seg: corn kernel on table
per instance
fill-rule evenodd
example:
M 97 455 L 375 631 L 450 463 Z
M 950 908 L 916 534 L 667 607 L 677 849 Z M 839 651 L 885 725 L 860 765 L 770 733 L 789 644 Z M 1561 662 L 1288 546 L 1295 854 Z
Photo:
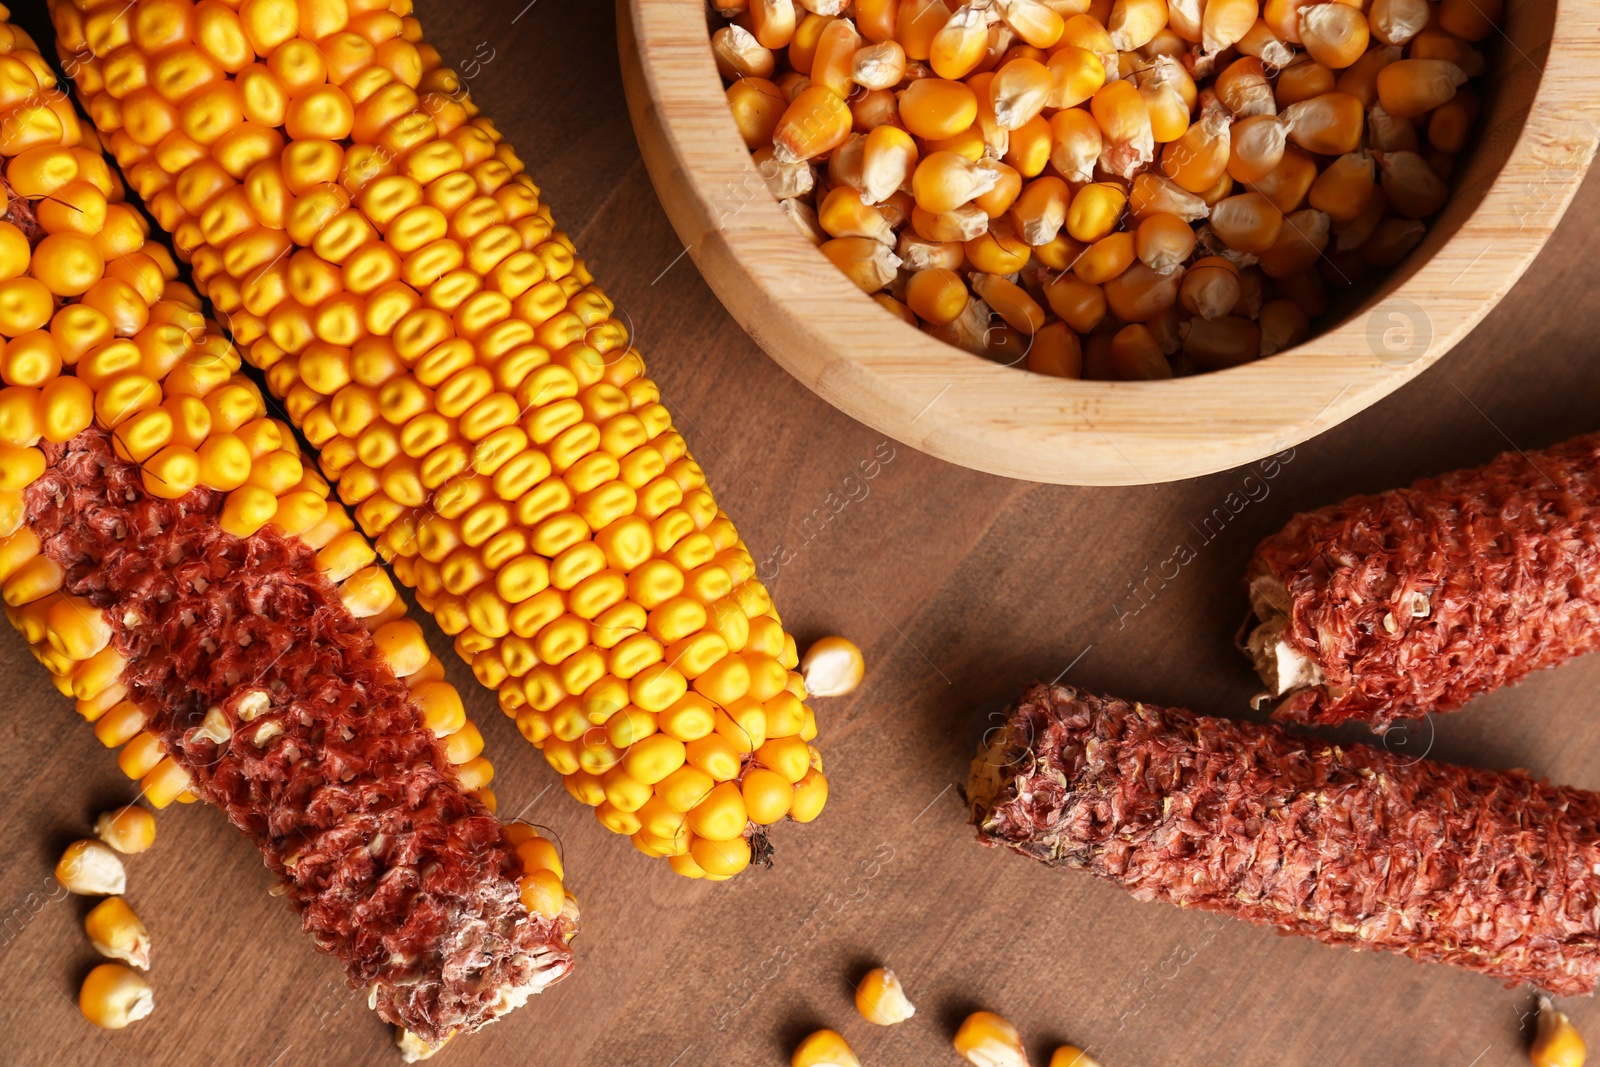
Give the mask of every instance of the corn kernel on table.
M 957 790 L 979 738 L 1028 681 L 1060 677 L 1082 687 L 1244 717 L 1257 683 L 1232 641 L 1247 604 L 1240 577 L 1253 546 L 1296 511 L 1594 429 L 1600 398 L 1590 323 L 1600 310 L 1586 263 L 1600 234 L 1600 180 L 1592 180 L 1533 270 L 1469 341 L 1417 382 L 1322 438 L 1260 464 L 1170 486 L 1098 490 L 1026 485 L 955 468 L 893 443 L 837 413 L 773 365 L 717 305 L 659 211 L 634 145 L 621 92 L 610 6 L 566 0 L 503 4 L 420 2 L 418 12 L 444 56 L 524 156 L 557 214 L 630 322 L 681 431 L 740 528 L 801 647 L 828 632 L 848 635 L 866 652 L 868 679 L 852 696 L 816 701 L 834 794 L 817 823 L 777 828 L 775 865 L 720 885 L 683 880 L 596 823 L 454 656 L 447 665 L 495 759 L 501 816 L 529 818 L 558 836 L 584 916 L 573 976 L 482 1033 L 453 1043 L 436 1062 L 539 1067 L 671 1067 L 779 1064 L 810 1030 L 841 1029 L 866 1065 L 957 1064 L 950 1038 L 970 1010 L 997 1010 L 1020 1027 L 1035 1065 L 1068 1040 L 1117 1065 L 1401 1063 L 1472 1067 L 1525 1063 L 1534 997 L 1468 973 L 1324 947 L 1131 899 L 1115 888 L 978 847 Z M 79 928 L 93 901 L 61 894 L 50 873 L 63 848 L 136 792 L 14 635 L 0 641 L 8 716 L 0 769 L 13 787 L 0 816 L 0 1023 L 7 1064 L 144 1067 L 397 1064 L 390 1033 L 300 934 L 253 848 L 211 810 L 176 806 L 161 813 L 155 847 L 129 860 L 129 897 L 151 932 L 155 1014 L 118 1033 L 96 1031 L 76 1010 L 76 988 L 97 961 Z M 1383 742 L 1397 752 L 1544 774 L 1561 783 L 1600 789 L 1600 728 L 1592 712 L 1600 661 L 1590 657 L 1474 703 L 1465 713 L 1394 729 Z M 895 1028 L 872 1027 L 855 1013 L 852 984 L 878 963 L 895 969 L 919 1011 Z M 1579 1028 L 1600 1039 L 1600 1006 L 1564 1003 Z M 36 10 L 16 17 L 43 34 Z

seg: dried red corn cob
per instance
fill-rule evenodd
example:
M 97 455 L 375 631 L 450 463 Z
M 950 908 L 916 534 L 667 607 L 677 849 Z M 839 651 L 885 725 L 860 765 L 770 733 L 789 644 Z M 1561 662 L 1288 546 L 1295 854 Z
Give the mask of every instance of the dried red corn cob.
M 121 201 L 123 192 L 26 35 L 0 21 L 0 196 L 0 333 L 8 339 L 0 365 L 0 583 L 8 617 L 107 746 L 122 746 L 119 763 L 156 807 L 197 795 L 220 806 L 259 846 L 320 948 L 340 958 L 353 985 L 369 985 L 379 1013 L 435 1043 L 494 1018 L 571 969 L 569 938 L 576 917 L 548 843 L 494 821 L 482 741 L 367 544 L 319 475 L 304 468 L 290 429 L 267 418 L 260 391 L 237 372 L 240 356 L 209 322 L 164 248 L 144 244 L 144 219 Z
M 601 823 L 687 876 L 727 879 L 767 852 L 768 825 L 816 818 L 828 795 L 795 651 L 733 525 L 716 504 L 613 309 L 554 222 L 519 160 L 422 37 L 409 0 L 254 0 L 195 9 L 158 0 L 78 0 L 51 4 L 60 49 L 92 119 L 236 338 L 313 446 L 340 495 L 473 670 Z
M 46 445 L 47 471 L 26 490 L 28 527 L 85 611 L 105 606 L 109 645 L 127 662 L 117 683 L 145 725 L 123 754 L 158 763 L 147 773 L 147 795 L 155 801 L 170 779 L 182 780 L 256 842 L 319 948 L 340 958 L 353 985 L 369 985 L 378 1013 L 432 1042 L 488 1022 L 571 970 L 568 916 L 531 914 L 519 898 L 524 863 L 513 839 L 463 786 L 428 718 L 434 712 L 459 716 L 460 701 L 434 681 L 409 690 L 384 660 L 372 636 L 344 604 L 313 548 L 270 527 L 241 540 L 220 527 L 223 493 L 201 487 L 174 501 L 146 493 L 138 466 L 113 455 L 110 435 L 91 428 L 63 445 Z
M 1297 516 L 1258 547 L 1247 576 L 1259 625 L 1248 642 L 1262 677 L 1274 695 L 1289 695 L 1275 713 L 1281 719 L 1321 725 L 1356 719 L 1381 729 L 1393 720 L 1458 708 L 1467 700 L 1600 647 L 1600 438 L 1600 434 L 1581 437 L 1538 453 L 1508 452 L 1486 465 Z
M 1189 712 L 1084 695 L 1066 686 L 1031 688 L 974 763 L 968 790 L 981 842 L 1005 846 L 1050 865 L 1085 869 L 1122 886 L 1138 898 L 1213 911 L 1329 943 L 1394 952 L 1422 961 L 1445 962 L 1562 994 L 1590 993 L 1600 971 L 1600 794 L 1550 786 L 1526 776 L 1405 759 L 1364 745 L 1340 747 L 1265 725 L 1198 716 Z

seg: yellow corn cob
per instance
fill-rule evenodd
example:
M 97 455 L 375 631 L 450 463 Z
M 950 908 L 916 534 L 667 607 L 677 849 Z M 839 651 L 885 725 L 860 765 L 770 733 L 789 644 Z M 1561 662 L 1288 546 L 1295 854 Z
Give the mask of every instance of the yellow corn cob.
M 67 573 L 46 551 L 25 491 L 51 466 L 46 450 L 89 435 L 107 435 L 118 458 L 137 466 L 144 489 L 153 497 L 177 501 L 199 488 L 225 494 L 217 522 L 226 533 L 245 539 L 270 524 L 276 534 L 315 550 L 317 567 L 372 637 L 374 650 L 409 689 L 410 706 L 438 740 L 456 784 L 493 810 L 492 767 L 480 754 L 483 741 L 405 607 L 373 549 L 321 475 L 304 463 L 290 426 L 268 418 L 261 391 L 240 369 L 239 352 L 200 310 L 201 302 L 164 246 L 145 242 L 149 222 L 125 201 L 122 181 L 106 162 L 95 132 L 83 129 L 45 61 L 0 5 L 0 336 L 0 591 L 7 617 L 105 744 L 122 748 L 117 761 L 154 807 L 195 799 L 189 774 L 151 731 L 122 676 L 128 664 L 113 638 L 140 625 L 141 603 L 132 599 L 104 608 L 70 591 Z M 526 910 L 569 931 L 577 915 L 553 847 L 521 825 L 506 828 L 507 844 L 521 859 L 520 890 Z M 264 709 L 246 706 L 265 690 L 241 695 L 232 715 L 213 707 L 194 732 L 221 745 Z
M 604 824 L 691 877 L 729 878 L 766 851 L 766 823 L 816 818 L 827 796 L 795 651 L 730 520 L 716 505 L 609 302 L 553 221 L 522 164 L 422 37 L 408 0 L 253 0 L 202 9 L 157 0 L 52 2 L 59 47 L 92 119 L 242 348 L 319 453 L 321 465 L 361 524 L 521 730 Z

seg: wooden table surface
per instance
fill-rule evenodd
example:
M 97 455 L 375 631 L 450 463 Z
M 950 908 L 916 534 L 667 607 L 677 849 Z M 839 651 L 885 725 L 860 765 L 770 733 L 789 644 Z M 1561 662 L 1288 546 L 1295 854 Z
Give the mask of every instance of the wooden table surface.
M 1600 181 L 1591 180 L 1543 257 L 1472 338 L 1413 385 L 1284 459 L 1271 479 L 1245 468 L 1182 484 L 1116 490 L 1037 486 L 974 473 L 897 446 L 832 410 L 773 365 L 716 304 L 663 218 L 637 156 L 619 84 L 610 4 L 581 0 L 423 0 L 419 10 L 447 61 L 474 71 L 473 94 L 522 152 L 564 224 L 628 318 L 681 429 L 755 554 L 800 645 L 829 632 L 849 636 L 866 652 L 868 680 L 853 696 L 817 703 L 833 799 L 818 823 L 780 828 L 775 866 L 718 886 L 684 880 L 596 824 L 459 662 L 449 667 L 494 755 L 501 807 L 558 831 L 584 915 L 575 974 L 504 1021 L 454 1045 L 436 1062 L 514 1067 L 673 1067 L 784 1064 L 798 1037 L 824 1024 L 844 1031 L 867 1067 L 956 1064 L 949 1038 L 969 1010 L 997 1009 L 1021 1027 L 1037 1066 L 1065 1039 L 1088 1047 L 1105 1067 L 1404 1064 L 1468 1067 L 1524 1063 L 1534 997 L 1479 975 L 1321 946 L 1148 903 L 1078 873 L 1055 872 L 975 845 L 957 789 L 982 731 L 1029 680 L 1057 678 L 1120 694 L 1242 717 L 1257 685 L 1232 640 L 1246 604 L 1239 576 L 1254 544 L 1298 510 L 1596 428 L 1600 399 L 1594 259 L 1600 244 Z M 0 775 L 10 795 L 0 812 L 0 1061 L 19 1067 L 293 1067 L 397 1064 L 389 1033 L 300 933 L 254 850 L 209 809 L 176 807 L 160 815 L 157 846 L 129 863 L 130 895 L 154 938 L 155 1015 L 119 1034 L 97 1032 L 75 1010 L 76 987 L 96 959 L 78 928 L 88 902 L 61 896 L 49 874 L 62 848 L 135 791 L 10 631 L 0 637 L 5 706 Z M 1600 657 L 1591 657 L 1388 738 L 1391 747 L 1485 766 L 1530 768 L 1557 781 L 1600 790 Z M 872 1028 L 853 1012 L 851 983 L 877 962 L 898 971 L 920 1011 L 896 1029 Z M 1564 1008 L 1600 1041 L 1600 1005 L 1577 999 Z M 1168 562 L 1185 542 L 1196 558 L 1175 572 Z

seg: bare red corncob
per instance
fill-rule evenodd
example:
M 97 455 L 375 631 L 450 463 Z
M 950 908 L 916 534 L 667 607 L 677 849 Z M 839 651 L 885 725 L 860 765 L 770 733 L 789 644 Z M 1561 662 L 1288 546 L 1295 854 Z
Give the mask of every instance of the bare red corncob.
M 1283 531 L 1261 542 L 1247 574 L 1258 625 L 1249 640 L 1250 651 L 1273 696 L 1287 696 L 1274 713 L 1280 719 L 1320 725 L 1358 719 L 1380 730 L 1394 720 L 1458 708 L 1471 697 L 1519 681 L 1531 673 L 1600 647 L 1600 434 L 1593 433 L 1536 453 L 1508 452 L 1486 465 L 1295 516 Z
M 549 918 L 530 912 L 518 898 L 523 863 L 514 841 L 481 800 L 463 788 L 407 690 L 303 540 L 270 527 L 240 539 L 218 524 L 225 494 L 201 487 L 174 501 L 157 498 L 142 488 L 140 467 L 113 454 L 110 435 L 93 427 L 64 444 L 46 444 L 47 469 L 26 491 L 28 528 L 63 575 L 63 589 L 106 611 L 111 643 L 126 661 L 118 685 L 199 797 L 215 805 L 257 845 L 318 948 L 340 959 L 352 987 L 368 986 L 379 1014 L 433 1045 L 491 1021 L 570 971 L 574 914 Z
M 1590 993 L 1600 972 L 1600 794 L 1549 785 L 1527 776 L 1402 758 L 1365 745 L 1340 746 L 1263 725 L 1085 695 L 1066 686 L 1031 687 L 973 764 L 968 790 L 979 838 L 1051 865 L 1084 869 L 1119 884 L 1138 898 L 1212 911 L 1330 943 L 1379 950 L 1455 965 L 1562 994 Z

